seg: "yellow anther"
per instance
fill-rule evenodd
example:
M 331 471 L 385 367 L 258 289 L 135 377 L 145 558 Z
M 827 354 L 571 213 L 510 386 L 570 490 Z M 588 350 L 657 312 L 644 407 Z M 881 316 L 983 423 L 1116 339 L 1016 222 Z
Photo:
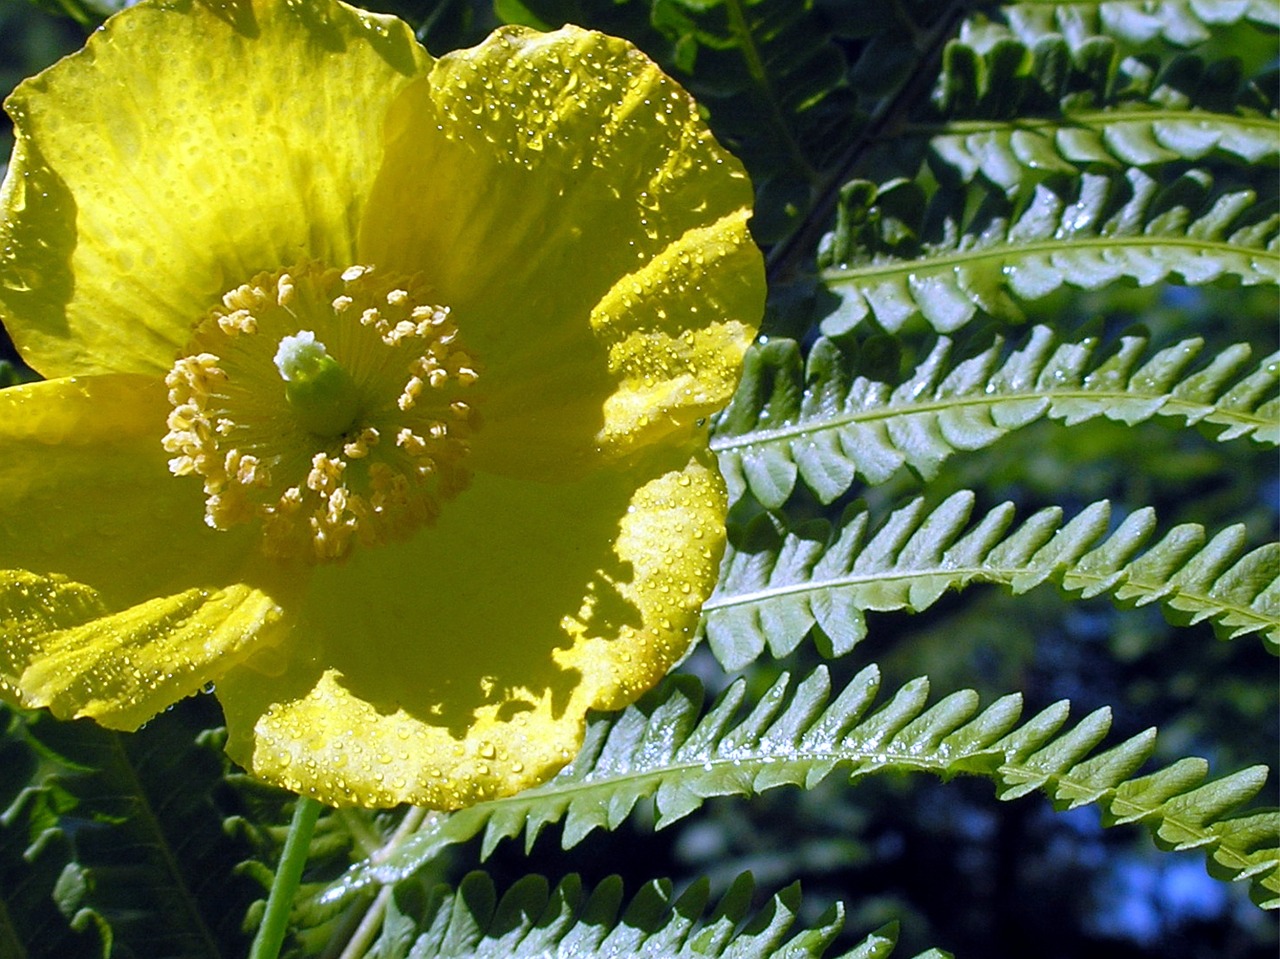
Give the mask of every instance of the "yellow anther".
M 417 399 L 421 394 L 425 386 L 424 382 L 418 376 L 414 376 L 409 379 L 397 400 L 397 404 L 402 411 L 408 411 L 415 405 Z
M 343 451 L 350 459 L 360 459 L 368 456 L 371 448 L 377 445 L 380 435 L 377 429 L 370 427 L 366 427 L 354 439 L 343 446 Z
M 407 427 L 399 431 L 396 438 L 396 445 L 402 448 L 412 456 L 422 455 L 426 450 L 426 441 Z
M 256 318 L 246 309 L 239 309 L 218 318 L 218 326 L 229 336 L 234 336 L 241 333 L 253 334 L 256 330 Z
M 311 470 L 308 475 L 306 482 L 307 488 L 327 495 L 339 486 L 347 464 L 343 460 L 330 458 L 327 453 L 319 452 L 313 457 Z
M 282 307 L 287 307 L 293 301 L 295 289 L 292 278 L 288 273 L 282 273 L 277 280 L 277 304 Z

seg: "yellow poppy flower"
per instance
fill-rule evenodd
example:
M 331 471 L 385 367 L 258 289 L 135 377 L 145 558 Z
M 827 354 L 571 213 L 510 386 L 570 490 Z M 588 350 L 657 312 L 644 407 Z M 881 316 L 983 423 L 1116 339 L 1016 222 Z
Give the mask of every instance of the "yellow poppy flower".
M 706 451 L 704 418 L 728 400 L 763 304 L 763 266 L 747 232 L 751 189 L 740 165 L 712 139 L 688 95 L 627 42 L 583 30 L 500 30 L 479 46 L 432 60 L 401 22 L 328 1 L 144 2 L 113 17 L 82 51 L 21 85 L 8 102 L 17 142 L 0 197 L 0 318 L 42 382 L 0 390 L 0 697 L 127 730 L 211 682 L 226 712 L 231 756 L 260 777 L 331 804 L 462 806 L 544 781 L 577 750 L 587 710 L 621 708 L 684 655 L 722 554 L 725 492 Z

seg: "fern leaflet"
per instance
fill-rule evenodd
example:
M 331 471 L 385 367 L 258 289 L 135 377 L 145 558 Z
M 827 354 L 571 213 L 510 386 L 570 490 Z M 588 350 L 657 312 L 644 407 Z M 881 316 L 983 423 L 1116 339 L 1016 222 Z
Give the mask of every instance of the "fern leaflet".
M 1049 32 L 1021 42 L 996 25 L 968 21 L 959 38 L 948 46 L 932 104 L 898 132 L 898 138 L 927 140 L 932 170 L 942 181 L 968 183 L 978 174 L 1011 195 L 1048 176 L 1130 166 L 1153 168 L 1166 163 L 1208 161 L 1275 166 L 1280 145 L 1273 86 L 1269 78 L 1245 79 L 1237 61 L 1181 53 L 1159 60 L 1147 55 L 1123 56 L 1115 40 L 1097 36 L 1074 52 L 1063 36 Z
M 936 128 L 914 127 L 909 131 L 931 134 L 930 151 L 965 183 L 980 174 L 995 185 L 1012 193 L 1030 179 L 1024 168 L 1075 175 L 1077 165 L 1148 166 L 1189 158 L 1198 161 L 1216 150 L 1247 163 L 1274 163 L 1280 150 L 1274 118 L 1234 117 L 1195 111 L 1153 113 L 1112 111 L 1104 113 L 1078 113 L 1061 122 L 1022 120 L 1004 123 L 992 121 L 951 121 Z
M 1004 17 L 1014 35 L 1031 39 L 1049 32 L 1060 33 L 1077 45 L 1099 35 L 1114 36 L 1137 46 L 1158 39 L 1179 46 L 1191 46 L 1210 40 L 1214 28 L 1240 23 L 1250 23 L 1263 28 L 1280 28 L 1280 10 L 1268 0 L 1162 0 L 1158 4 L 1135 0 L 1020 0 L 1003 8 Z

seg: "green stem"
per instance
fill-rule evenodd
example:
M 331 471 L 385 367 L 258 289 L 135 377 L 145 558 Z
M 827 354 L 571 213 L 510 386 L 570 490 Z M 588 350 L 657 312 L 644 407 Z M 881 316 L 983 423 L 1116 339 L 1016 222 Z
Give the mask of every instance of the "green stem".
M 256 935 L 248 959 L 277 959 L 287 931 L 291 907 L 305 866 L 312 833 L 322 807 L 316 800 L 300 796 L 297 801 L 279 865 L 274 877 L 263 918 Z

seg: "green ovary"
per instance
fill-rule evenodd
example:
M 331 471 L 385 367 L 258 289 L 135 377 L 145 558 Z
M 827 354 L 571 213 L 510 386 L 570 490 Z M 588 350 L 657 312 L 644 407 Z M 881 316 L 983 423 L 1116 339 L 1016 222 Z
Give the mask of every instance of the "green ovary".
M 358 389 L 351 377 L 328 352 L 324 344 L 316 339 L 313 331 L 305 330 L 281 339 L 273 361 L 285 383 L 285 396 L 300 425 L 319 437 L 331 438 L 350 432 L 361 413 Z

